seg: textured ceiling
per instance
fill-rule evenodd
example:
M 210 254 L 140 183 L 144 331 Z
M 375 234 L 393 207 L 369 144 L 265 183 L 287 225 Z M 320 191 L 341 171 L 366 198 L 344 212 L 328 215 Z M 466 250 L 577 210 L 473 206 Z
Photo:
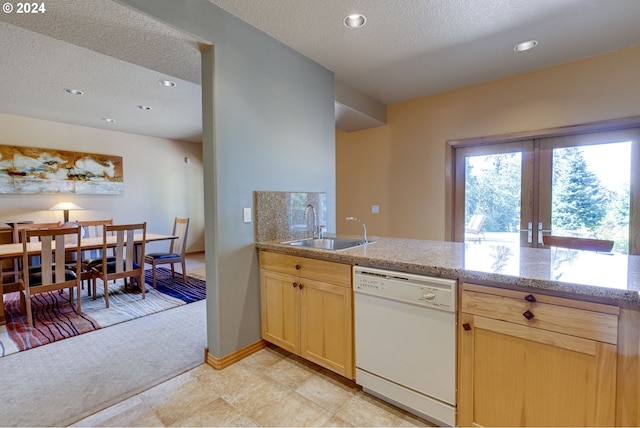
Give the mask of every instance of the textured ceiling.
M 640 1 L 634 0 L 305 0 L 209 0 L 214 3 L 331 70 L 342 80 L 370 96 L 386 104 L 491 80 L 640 44 Z M 366 15 L 367 22 L 360 30 L 348 29 L 342 24 L 343 17 L 356 12 Z M 512 49 L 516 44 L 531 39 L 539 40 L 539 46 L 531 51 L 516 54 Z
M 640 0 L 184 0 L 215 4 L 246 21 L 334 72 L 341 80 L 383 103 L 391 103 L 499 78 L 628 47 L 640 45 Z M 197 40 L 112 0 L 46 0 L 46 14 L 36 15 L 0 14 L 0 91 L 0 112 L 82 125 L 189 141 L 201 141 L 200 59 Z M 366 126 L 367 118 L 345 106 L 336 106 L 341 121 L 354 118 L 350 130 Z M 342 18 L 353 11 L 367 15 L 367 24 L 360 30 L 346 29 L 342 23 Z M 512 51 L 516 43 L 533 38 L 541 43 L 535 50 L 517 54 Z M 179 84 L 173 88 L 164 88 L 157 83 L 160 78 L 170 78 Z M 76 97 L 63 93 L 69 87 L 84 90 L 84 95 Z M 144 112 L 135 108 L 139 104 L 151 105 L 152 111 Z M 102 121 L 106 116 L 117 120 L 111 124 Z
M 45 2 L 47 9 L 43 15 L 33 15 L 12 13 L 2 15 L 0 20 L 78 46 L 137 65 L 154 70 L 194 83 L 200 84 L 200 67 L 198 42 L 191 37 L 148 17 L 110 0 L 50 0 Z
M 201 120 L 200 56 L 198 41 L 148 17 L 110 0 L 47 0 L 45 13 L 40 15 L 0 14 L 0 70 L 2 94 L 0 98 L 0 112 L 139 134 L 196 142 L 201 142 Z M 173 80 L 178 84 L 170 88 L 161 86 L 157 80 L 165 78 Z M 73 88 L 85 92 L 80 96 L 73 96 L 64 92 L 64 88 Z M 139 110 L 136 105 L 146 105 L 153 108 L 148 111 Z M 115 118 L 115 123 L 106 123 L 103 118 Z

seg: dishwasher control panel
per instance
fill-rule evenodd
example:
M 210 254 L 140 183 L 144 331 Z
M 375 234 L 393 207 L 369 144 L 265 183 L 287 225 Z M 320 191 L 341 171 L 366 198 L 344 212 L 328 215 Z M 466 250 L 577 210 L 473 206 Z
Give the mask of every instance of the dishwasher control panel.
M 449 311 L 456 311 L 456 296 L 457 284 L 456 280 L 433 277 L 409 273 L 392 271 L 384 269 L 357 266 L 353 267 L 353 283 L 354 293 L 366 294 L 403 302 Z

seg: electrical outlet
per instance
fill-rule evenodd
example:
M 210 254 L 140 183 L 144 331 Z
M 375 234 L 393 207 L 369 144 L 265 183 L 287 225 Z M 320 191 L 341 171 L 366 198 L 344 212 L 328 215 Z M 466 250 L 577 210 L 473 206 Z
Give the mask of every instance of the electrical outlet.
M 251 208 L 243 208 L 243 222 L 246 223 L 251 223 L 252 219 L 252 212 Z

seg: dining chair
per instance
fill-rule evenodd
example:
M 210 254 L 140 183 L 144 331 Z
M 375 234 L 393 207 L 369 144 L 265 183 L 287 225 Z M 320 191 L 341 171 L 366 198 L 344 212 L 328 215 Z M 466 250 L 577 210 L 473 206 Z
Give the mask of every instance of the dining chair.
M 102 249 L 83 250 L 81 255 L 82 281 L 87 281 L 92 282 L 95 271 L 91 268 L 102 263 Z M 74 222 L 81 227 L 83 232 L 83 238 L 98 238 L 102 236 L 104 225 L 113 225 L 113 219 L 104 219 L 102 220 L 85 220 L 81 221 L 77 220 Z M 108 260 L 110 262 L 115 260 L 115 258 L 110 250 Z M 89 295 L 91 295 L 91 287 L 88 287 Z
M 26 228 L 22 230 L 22 244 L 23 248 L 22 263 L 22 277 L 19 281 L 26 311 L 28 326 L 33 327 L 33 316 L 31 306 L 31 295 L 51 291 L 69 289 L 69 302 L 73 302 L 74 289 L 76 292 L 76 313 L 81 315 L 80 270 L 80 265 L 76 263 L 75 270 L 71 270 L 66 264 L 66 251 L 74 251 L 79 255 L 81 242 L 80 228 L 76 227 L 39 229 L 35 228 L 30 229 Z M 37 269 L 32 269 L 31 262 L 34 256 L 39 256 L 39 265 Z M 40 243 L 39 250 L 32 250 L 36 240 Z
M 189 218 L 181 218 L 175 217 L 172 235 L 177 236 L 177 238 L 172 240 L 168 252 L 158 252 L 146 254 L 144 258 L 144 263 L 152 265 L 152 286 L 156 289 L 156 266 L 163 264 L 171 264 L 172 279 L 175 277 L 174 263 L 181 263 L 183 281 L 186 285 L 186 267 L 185 256 L 187 239 L 189 222 Z
M 481 214 L 476 214 L 471 217 L 469 221 L 465 226 L 465 240 L 477 241 L 479 244 L 483 238 L 486 240 L 484 233 L 484 225 L 486 220 L 486 216 Z
M 22 243 L 22 232 L 25 230 L 31 230 L 56 228 L 60 227 L 60 222 L 42 223 L 35 223 L 30 221 L 28 222 L 20 222 L 13 224 L 13 232 L 12 230 L 13 243 Z M 14 282 L 17 284 L 23 267 L 21 258 L 16 258 L 13 262 L 13 269 L 4 273 L 6 274 L 14 274 Z M 35 260 L 29 265 L 34 266 L 38 264 L 38 260 L 35 256 Z M 30 240 L 37 240 L 38 238 L 34 237 Z
M 98 238 L 102 236 L 104 225 L 113 225 L 113 219 L 105 219 L 101 220 L 96 220 L 76 221 L 75 223 L 79 225 L 82 229 L 84 238 Z M 102 258 L 101 249 L 95 249 L 93 250 L 84 250 L 82 256 L 82 262 L 88 264 L 98 264 L 102 262 Z
M 3 294 L 21 291 L 21 283 L 19 282 L 22 269 L 22 260 L 20 256 L 12 260 L 12 268 L 9 270 L 2 270 L 2 277 L 0 277 L 0 281 L 4 280 L 5 275 L 14 277 L 12 282 L 3 282 L 0 290 Z M 18 221 L 16 222 L 9 223 L 12 229 L 11 235 L 12 239 L 11 243 L 21 243 L 21 234 L 17 227 L 20 225 L 29 224 L 33 224 L 33 221 Z M 0 269 L 2 269 L 1 265 Z
M 14 237 L 14 242 L 22 242 L 23 236 L 22 231 L 27 230 L 48 229 L 53 228 L 59 228 L 62 224 L 59 222 L 49 222 L 47 223 L 19 223 L 14 225 L 13 233 Z M 31 240 L 37 240 L 37 237 L 32 237 Z
M 95 277 L 93 281 L 93 299 L 96 300 L 96 278 L 101 278 L 104 289 L 104 295 L 106 308 L 109 308 L 109 302 L 108 281 L 125 278 L 125 289 L 127 285 L 127 278 L 135 279 L 141 290 L 143 300 L 145 297 L 144 270 L 143 268 L 144 264 L 139 263 L 137 259 L 136 245 L 140 246 L 140 254 L 144 254 L 145 243 L 146 239 L 146 222 L 137 224 L 111 225 L 103 225 L 103 231 L 102 262 L 92 267 L 95 272 Z M 109 250 L 109 237 L 115 236 L 114 260 L 110 261 Z M 134 237 L 136 233 L 141 234 L 141 240 L 136 244 Z
M 551 246 L 571 249 L 591 251 L 602 252 L 611 252 L 615 241 L 609 240 L 605 240 L 585 238 L 568 237 L 551 235 L 543 235 L 543 245 L 547 246 Z

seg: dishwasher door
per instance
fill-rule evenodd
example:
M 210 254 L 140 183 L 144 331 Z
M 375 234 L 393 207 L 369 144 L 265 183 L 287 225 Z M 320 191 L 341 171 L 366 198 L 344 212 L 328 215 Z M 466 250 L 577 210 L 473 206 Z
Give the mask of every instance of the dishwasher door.
M 454 310 L 447 311 L 409 302 L 410 299 L 393 299 L 394 294 L 404 296 L 412 295 L 425 296 L 424 284 L 412 284 L 408 281 L 364 278 L 364 287 L 376 289 L 374 295 L 358 291 L 358 279 L 354 272 L 354 302 L 356 369 L 356 382 L 375 394 L 401 405 L 409 410 L 417 410 L 420 415 L 451 425 L 455 424 L 456 382 L 456 326 Z M 454 294 L 456 281 L 451 281 Z

